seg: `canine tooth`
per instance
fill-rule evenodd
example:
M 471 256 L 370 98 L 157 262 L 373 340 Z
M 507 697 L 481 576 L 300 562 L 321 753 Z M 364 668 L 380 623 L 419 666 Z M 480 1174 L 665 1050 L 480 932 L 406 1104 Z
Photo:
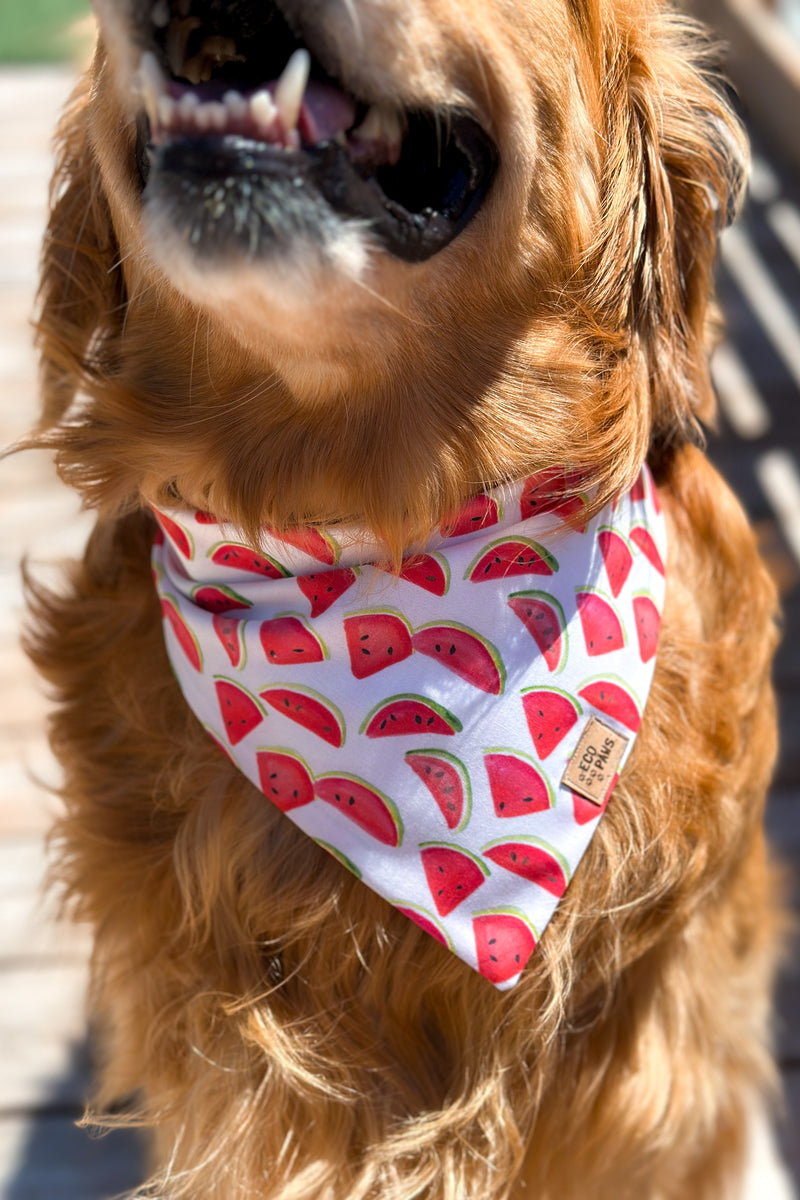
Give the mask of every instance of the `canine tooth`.
M 177 108 L 176 100 L 166 94 L 159 97 L 157 109 L 159 121 L 162 127 L 168 128 L 173 124 Z
M 151 11 L 151 22 L 157 28 L 166 28 L 170 20 L 170 12 L 167 0 L 156 0 Z
M 295 129 L 309 77 L 311 61 L 307 50 L 299 48 L 291 56 L 277 84 L 274 95 L 275 104 L 281 116 L 284 127 L 287 132 Z
M 393 109 L 375 104 L 370 107 L 361 125 L 354 130 L 351 136 L 363 141 L 383 141 L 391 145 L 400 142 L 403 132 L 403 124 L 397 112 Z
M 146 110 L 151 119 L 157 118 L 159 98 L 166 93 L 166 82 L 155 55 L 148 51 L 142 54 L 139 65 L 139 87 Z
M 259 126 L 268 127 L 273 123 L 277 114 L 277 110 L 270 94 L 266 91 L 258 91 L 250 98 L 249 107 L 252 118 Z

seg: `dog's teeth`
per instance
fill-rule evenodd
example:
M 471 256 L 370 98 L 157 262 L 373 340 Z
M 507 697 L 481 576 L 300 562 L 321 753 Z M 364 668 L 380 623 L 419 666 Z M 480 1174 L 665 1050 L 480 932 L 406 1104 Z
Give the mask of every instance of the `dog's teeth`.
M 199 99 L 195 93 L 187 91 L 182 95 L 177 104 L 179 117 L 184 120 L 189 121 L 193 119 L 200 104 Z
M 225 104 L 213 101 L 207 103 L 203 106 L 207 112 L 210 128 L 221 132 L 226 129 L 228 122 L 228 111 Z
M 166 81 L 157 59 L 153 53 L 148 51 L 142 54 L 139 65 L 139 87 L 146 111 L 151 120 L 157 119 L 159 98 L 166 94 Z
M 370 107 L 362 123 L 352 132 L 351 136 L 362 141 L 378 141 L 385 142 L 392 146 L 399 144 L 403 135 L 403 125 L 401 119 L 396 110 L 375 104 Z
M 211 103 L 198 105 L 193 115 L 195 127 L 201 132 L 207 132 L 211 130 L 213 118 L 210 111 Z
M 158 119 L 161 126 L 166 129 L 170 128 L 174 121 L 177 109 L 177 104 L 175 100 L 168 95 L 163 95 L 159 98 L 157 107 Z
M 296 128 L 310 72 L 311 60 L 307 50 L 300 48 L 292 54 L 275 88 L 274 101 L 281 117 L 284 128 L 287 133 Z
M 166 28 L 170 20 L 170 12 L 167 0 L 157 0 L 151 11 L 151 21 L 154 26 L 159 29 Z
M 244 121 L 248 113 L 248 103 L 240 93 L 232 90 L 225 93 L 223 97 L 223 102 L 230 116 L 233 120 Z
M 259 91 L 250 97 L 249 104 L 250 113 L 257 126 L 267 129 L 273 124 L 277 115 L 277 110 L 269 91 Z

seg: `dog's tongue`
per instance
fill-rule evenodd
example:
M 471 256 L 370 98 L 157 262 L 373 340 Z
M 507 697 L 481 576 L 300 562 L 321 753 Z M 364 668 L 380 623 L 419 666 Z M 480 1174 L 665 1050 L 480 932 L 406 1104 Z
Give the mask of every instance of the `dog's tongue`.
M 355 120 L 356 108 L 354 100 L 338 89 L 330 85 L 310 80 L 305 91 L 298 119 L 298 128 L 303 142 L 313 145 L 323 141 L 329 140 L 351 128 Z

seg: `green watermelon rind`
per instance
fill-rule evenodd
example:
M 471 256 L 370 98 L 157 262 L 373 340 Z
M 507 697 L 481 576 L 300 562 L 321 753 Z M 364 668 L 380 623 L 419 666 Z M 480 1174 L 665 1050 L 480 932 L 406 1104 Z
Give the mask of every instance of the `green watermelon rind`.
M 431 848 L 435 848 L 452 850 L 470 859 L 479 867 L 486 878 L 490 877 L 491 873 L 490 868 L 474 853 L 465 847 L 460 845 L 442 841 L 429 841 L 417 844 L 420 850 Z
M 319 646 L 323 656 L 322 661 L 328 660 L 330 656 L 326 645 L 322 638 L 311 628 L 305 615 L 294 611 L 287 611 L 285 612 L 275 613 L 265 620 L 259 622 L 259 638 L 262 625 L 281 619 L 290 618 L 297 620 L 305 632 L 309 634 Z M 274 664 L 277 666 L 283 665 L 281 664 Z
M 545 786 L 549 800 L 549 810 L 555 807 L 556 799 L 549 778 L 543 773 L 540 763 L 529 755 L 515 748 L 498 746 L 484 749 L 482 753 L 484 760 L 489 755 L 499 754 L 523 760 L 533 768 L 537 776 Z M 559 689 L 532 688 L 527 690 L 540 691 L 544 690 L 559 691 Z
M 242 596 L 232 588 L 224 584 L 212 583 L 203 583 L 197 585 L 191 589 L 191 597 L 198 607 L 210 613 L 215 611 L 207 608 L 195 600 L 196 595 L 203 590 L 211 590 L 219 592 L 228 597 L 234 599 L 237 603 L 235 607 L 244 610 L 252 609 L 252 601 Z M 234 610 L 223 610 L 226 612 Z
M 268 554 L 244 543 L 228 539 L 216 543 L 206 552 L 206 557 L 213 561 L 213 556 L 220 548 L 228 546 L 247 551 L 251 554 L 256 554 L 270 563 L 276 570 L 281 578 L 291 577 L 291 573 L 285 566 Z M 252 571 L 245 567 L 238 567 L 238 569 L 250 576 L 268 578 L 270 576 L 264 576 L 262 572 Z
M 405 832 L 404 824 L 398 808 L 394 801 L 374 785 L 363 779 L 347 772 L 328 772 L 314 778 L 315 795 L 324 803 L 330 803 L 317 793 L 316 788 L 318 784 L 332 779 L 347 781 L 358 785 L 373 794 L 383 803 L 395 825 L 397 832 L 397 842 L 390 848 L 394 849 L 399 848 L 402 844 Z M 363 830 L 357 822 L 353 822 L 369 837 L 373 836 Z
M 510 536 L 506 535 L 486 545 L 472 561 L 465 572 L 463 578 L 473 582 L 478 582 L 482 580 L 473 580 L 473 574 L 479 564 L 489 552 L 497 547 L 511 543 L 523 545 L 532 550 L 548 565 L 551 574 L 555 574 L 559 569 L 558 561 L 552 553 L 545 547 L 529 538 L 521 536 Z M 508 575 L 513 578 L 512 573 Z
M 582 691 L 593 684 L 610 683 L 615 685 L 625 692 L 631 699 L 636 709 L 641 723 L 643 708 L 638 696 L 627 682 L 617 675 L 610 673 L 594 675 L 581 682 L 575 693 L 579 696 Z M 605 713 L 605 710 L 599 709 L 603 714 L 621 722 L 627 728 L 631 728 L 614 714 Z
M 468 772 L 462 761 L 450 752 L 443 749 L 419 748 L 413 748 L 405 752 L 403 759 L 407 762 L 410 757 L 424 757 L 443 758 L 456 770 L 461 781 L 464 795 L 464 809 L 461 821 L 450 831 L 454 833 L 461 832 L 468 824 L 471 817 L 472 807 L 472 788 Z
M 268 684 L 258 690 L 258 698 L 265 699 L 265 694 L 277 691 L 284 691 L 302 694 L 322 705 L 331 715 L 338 724 L 341 732 L 341 741 L 336 749 L 344 745 L 346 738 L 346 722 L 340 709 L 329 699 L 308 686 L 291 683 L 276 682 Z M 268 705 L 276 712 L 311 732 L 308 726 L 287 716 L 280 708 L 265 700 Z
M 331 844 L 319 838 L 313 838 L 317 845 L 326 851 L 356 878 L 360 880 L 364 877 L 358 867 L 340 850 Z
M 528 917 L 520 910 L 514 907 L 508 906 L 477 911 L 470 913 L 470 919 L 477 950 L 478 950 L 477 939 L 475 935 L 475 922 L 478 918 L 492 916 L 510 916 L 516 918 L 526 927 L 533 939 L 534 949 L 539 943 L 539 933 Z M 520 975 L 526 964 L 523 964 L 517 972 L 502 981 L 504 987 L 510 986 L 512 981 Z M 478 962 L 481 957 L 478 953 Z
M 616 535 L 623 541 L 633 558 L 633 554 L 629 537 L 618 528 L 612 525 L 602 525 L 597 527 L 596 532 L 598 535 L 602 532 L 608 532 Z M 591 590 L 588 588 L 584 588 L 583 590 Z
M 421 695 L 412 693 L 402 693 L 388 697 L 372 709 L 365 718 L 359 730 L 360 734 L 365 734 L 369 726 L 376 716 L 380 714 L 383 710 L 400 701 L 405 700 L 413 701 L 431 710 L 450 726 L 451 730 L 455 733 L 462 732 L 463 726 L 460 720 L 441 704 Z M 412 735 L 397 735 L 401 736 L 414 736 Z
M 574 726 L 583 714 L 583 707 L 577 699 L 572 694 L 565 691 L 552 685 L 532 685 L 520 690 L 520 698 L 532 693 L 548 692 L 557 694 L 570 702 L 574 709 L 576 714 L 576 720 L 570 728 L 574 728 Z
M 591 594 L 596 596 L 606 604 L 610 609 L 618 622 L 620 628 L 622 639 L 622 645 L 627 647 L 628 641 L 625 625 L 620 615 L 619 610 L 614 600 L 610 597 L 601 589 L 590 586 L 581 586 L 575 588 L 576 600 L 576 606 L 578 594 Z M 579 618 L 580 620 L 580 608 L 578 605 Z
M 399 910 L 404 910 L 416 912 L 422 916 L 433 925 L 442 936 L 446 944 L 446 946 L 451 952 L 455 952 L 452 940 L 446 929 L 442 925 L 439 919 L 421 905 L 415 903 L 413 904 L 401 899 L 393 899 L 388 902 Z M 406 916 L 406 912 L 401 912 L 401 915 Z M 405 919 L 411 919 L 409 916 Z
M 259 756 L 263 754 L 275 754 L 282 755 L 291 759 L 298 763 L 304 770 L 311 784 L 312 790 L 312 802 L 316 798 L 313 791 L 314 781 L 314 775 L 305 759 L 293 749 L 286 747 L 271 745 L 256 747 L 255 752 L 254 751 L 256 764 L 260 773 Z M 305 807 L 304 804 L 298 807 Z
M 441 595 L 446 595 L 449 590 L 451 579 L 451 575 L 449 562 L 443 555 L 433 551 L 427 551 L 416 556 L 412 555 L 407 556 L 411 562 L 415 557 L 420 559 L 427 558 L 433 559 L 438 565 L 442 571 L 444 578 L 444 590 Z M 406 578 L 401 570 L 398 574 L 398 577 L 404 579 L 404 582 L 409 582 L 418 587 L 423 586 L 410 579 Z M 437 591 L 429 594 L 440 595 Z
M 571 702 L 575 708 L 578 718 L 583 714 L 583 708 L 571 693 L 552 685 L 532 685 L 520 690 L 520 696 L 536 692 L 551 692 L 556 693 Z
M 506 677 L 506 669 L 500 653 L 494 645 L 485 637 L 472 628 L 458 622 L 450 621 L 444 623 L 440 621 L 434 621 L 418 627 L 413 630 L 413 636 L 430 629 L 441 629 L 445 632 L 452 629 L 468 635 L 482 645 L 489 655 L 498 673 L 499 679 L 499 692 L 490 694 L 502 695 L 505 687 Z M 426 654 L 415 646 L 414 647 L 415 652 Z M 453 672 L 461 678 L 466 678 L 459 672 Z M 426 655 L 434 660 L 432 656 Z
M 532 934 L 537 944 L 540 940 L 538 931 L 529 918 L 525 913 L 513 906 L 506 906 L 502 907 L 494 908 L 471 912 L 469 917 L 472 919 L 484 916 L 503 915 L 508 915 L 517 917 L 525 924 Z
M 498 846 L 506 846 L 514 844 L 527 844 L 543 850 L 551 856 L 562 869 L 566 883 L 570 882 L 572 873 L 568 861 L 561 852 L 545 840 L 532 835 L 517 835 L 495 839 L 480 848 L 482 854 Z
M 355 618 L 365 616 L 379 616 L 386 615 L 394 617 L 404 625 L 410 638 L 412 634 L 412 628 L 406 616 L 400 611 L 390 606 L 375 606 L 347 612 L 343 618 L 343 622 Z
M 162 619 L 166 620 L 184 655 L 194 669 L 202 673 L 204 668 L 204 654 L 195 634 L 181 613 L 176 600 L 173 596 L 167 593 L 160 593 Z M 164 612 L 163 606 L 166 601 L 178 618 L 184 628 L 191 638 L 197 654 L 198 665 L 190 659 L 177 634 L 169 618 Z
M 548 604 L 556 610 L 560 626 L 561 653 L 558 664 L 553 669 L 550 675 L 556 675 L 562 672 L 568 659 L 569 641 L 568 629 L 563 608 L 555 596 L 543 591 L 532 589 L 510 593 L 506 601 L 507 605 L 512 599 L 529 598 L 535 599 Z
M 256 707 L 265 719 L 269 715 L 258 698 L 247 688 L 242 685 L 239 681 L 224 675 L 215 675 L 211 678 L 213 683 L 220 682 L 225 682 L 230 684 L 238 690 L 245 693 L 253 702 Z
M 246 664 L 247 660 L 247 648 L 244 627 L 244 618 L 240 616 L 238 617 L 231 613 L 212 614 L 215 617 L 227 617 L 233 620 L 237 621 L 236 636 L 239 645 L 240 653 L 240 659 L 238 665 L 231 663 L 232 669 L 242 671 Z M 215 627 L 215 632 L 219 638 L 219 634 Z
M 155 506 L 151 506 L 153 512 L 157 518 L 163 533 L 184 558 L 191 561 L 195 556 L 195 548 L 194 539 L 190 531 L 172 516 Z M 175 530 L 184 537 L 188 545 L 188 551 L 181 546 L 174 533 L 169 530 Z

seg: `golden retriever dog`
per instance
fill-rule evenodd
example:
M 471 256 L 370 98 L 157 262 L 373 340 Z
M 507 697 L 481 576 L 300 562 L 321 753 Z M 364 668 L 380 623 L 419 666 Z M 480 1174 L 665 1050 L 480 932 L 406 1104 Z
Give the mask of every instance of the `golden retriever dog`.
M 100 1077 L 91 1119 L 153 1127 L 152 1175 L 139 1194 L 170 1200 L 707 1200 L 743 1195 L 751 1120 L 774 1088 L 769 1012 L 781 917 L 760 823 L 777 740 L 769 670 L 776 636 L 776 599 L 741 508 L 703 455 L 701 425 L 714 419 L 706 356 L 715 241 L 739 202 L 747 151 L 703 32 L 656 0 L 96 0 L 100 34 L 93 62 L 63 115 L 44 251 L 38 329 L 45 411 L 31 443 L 54 449 L 60 473 L 98 514 L 84 557 L 56 592 L 31 582 L 30 653 L 57 698 L 50 737 L 65 772 L 57 872 L 77 916 L 95 928 L 91 1005 L 98 1032 Z M 355 607 L 389 610 L 416 563 L 440 564 L 415 592 L 445 590 L 441 545 L 491 521 L 492 496 L 535 480 L 566 540 L 647 490 L 666 530 L 666 553 L 630 528 L 618 553 L 667 566 L 657 656 L 632 634 L 633 658 L 656 665 L 634 745 L 550 923 L 531 936 L 510 988 L 487 939 L 481 970 L 448 949 L 441 895 L 403 913 L 305 832 L 230 759 L 241 730 L 214 740 L 184 696 L 170 661 L 201 653 L 153 579 L 180 514 L 250 557 L 250 573 L 294 578 L 266 557 L 265 537 L 317 551 L 298 575 L 307 600 L 320 573 L 323 587 L 375 574 Z M 528 632 L 510 599 L 473 652 L 486 667 L 470 694 L 500 693 L 500 669 L 486 645 L 515 621 L 520 656 L 544 658 L 549 698 L 560 694 L 552 641 Z M 486 574 L 543 605 L 558 549 L 505 558 L 490 534 Z M 429 703 L 441 771 L 458 774 L 448 703 Z M 348 528 L 363 530 L 372 554 L 355 570 L 325 554 Z M 288 745 L 270 688 L 256 705 L 257 739 Z M 394 616 L 413 664 L 440 652 L 413 622 Z M 475 733 L 493 787 L 488 820 L 502 819 L 503 766 Z M 170 549 L 175 585 L 196 594 L 190 550 Z M 392 839 L 400 836 L 384 783 L 364 769 Z M 291 758 L 319 808 L 333 785 Z M 321 600 L 291 626 L 317 648 Z M 304 677 L 306 698 L 326 694 L 321 649 Z M 409 794 L 425 796 L 423 763 L 404 757 Z M 534 778 L 545 752 L 531 742 L 515 767 Z M 488 891 L 503 871 L 463 852 Z M 395 685 L 406 720 L 425 685 Z M 347 739 L 383 746 L 373 724 L 352 729 Z M 235 581 L 214 609 L 224 619 L 238 602 Z M 278 660 L 262 632 L 264 679 Z M 456 820 L 441 807 L 442 849 Z M 613 694 L 630 696 L 628 678 L 614 673 Z M 556 783 L 555 809 L 578 802 Z M 489 788 L 473 774 L 474 805 Z M 235 615 L 215 632 L 237 637 Z M 335 715 L 319 737 L 338 738 Z

